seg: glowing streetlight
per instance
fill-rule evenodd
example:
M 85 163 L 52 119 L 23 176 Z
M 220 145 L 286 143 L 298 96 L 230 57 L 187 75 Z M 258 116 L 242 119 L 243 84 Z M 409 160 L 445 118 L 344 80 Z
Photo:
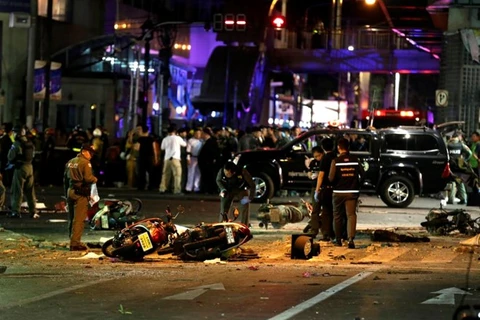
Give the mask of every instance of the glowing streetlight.
M 376 2 L 376 0 L 365 0 L 365 4 L 370 5 L 374 5 Z

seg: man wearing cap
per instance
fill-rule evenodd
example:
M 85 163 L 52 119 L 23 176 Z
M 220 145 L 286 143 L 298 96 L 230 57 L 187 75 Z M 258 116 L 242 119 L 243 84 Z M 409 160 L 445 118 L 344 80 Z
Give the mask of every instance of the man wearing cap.
M 69 221 L 70 251 L 83 251 L 89 248 L 80 241 L 83 233 L 85 220 L 87 217 L 88 206 L 89 202 L 91 186 L 97 182 L 97 178 L 93 175 L 90 161 L 95 152 L 94 148 L 90 144 L 86 143 L 82 146 L 80 153 L 74 158 L 66 163 L 64 177 L 64 187 L 67 198 Z
M 33 218 L 40 218 L 36 211 L 36 199 L 34 189 L 34 176 L 32 163 L 35 149 L 33 143 L 27 139 L 25 129 L 20 126 L 14 126 L 13 131 L 14 142 L 8 153 L 7 157 L 10 164 L 14 166 L 13 179 L 11 189 L 11 202 L 12 210 L 8 215 L 9 217 L 16 218 L 21 218 L 20 209 L 23 196 L 25 195 L 28 204 L 30 216 Z

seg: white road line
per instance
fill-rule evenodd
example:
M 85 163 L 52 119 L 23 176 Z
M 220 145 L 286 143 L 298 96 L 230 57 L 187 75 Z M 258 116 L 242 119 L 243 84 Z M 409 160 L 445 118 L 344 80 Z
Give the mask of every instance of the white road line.
M 364 279 L 374 273 L 374 271 L 369 271 L 365 272 L 362 272 L 322 292 L 312 298 L 297 305 L 267 320 L 286 320 L 291 318 L 318 303 L 323 301 L 353 284 Z
M 57 290 L 47 293 L 30 298 L 19 300 L 3 306 L 0 306 L 0 310 L 8 309 L 14 307 L 23 306 L 27 304 L 43 300 L 79 289 L 94 285 L 111 280 L 113 279 L 101 279 L 89 282 L 72 286 L 67 288 Z

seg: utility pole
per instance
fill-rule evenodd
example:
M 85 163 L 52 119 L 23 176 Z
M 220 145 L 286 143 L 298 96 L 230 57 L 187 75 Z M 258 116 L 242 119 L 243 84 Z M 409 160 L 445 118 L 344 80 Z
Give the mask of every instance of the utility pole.
M 48 0 L 47 5 L 47 10 L 46 33 L 46 55 L 45 78 L 45 95 L 43 109 L 43 125 L 42 129 L 44 130 L 48 125 L 49 114 L 50 100 L 50 93 L 51 69 L 51 55 L 52 33 L 52 29 L 53 7 L 53 0 Z
M 34 70 L 36 47 L 36 28 L 37 20 L 38 0 L 30 0 L 30 16 L 31 23 L 29 31 L 28 46 L 27 74 L 26 83 L 25 112 L 26 110 L 26 124 L 28 128 L 33 128 L 33 121 L 35 117 L 35 110 L 34 105 L 35 103 L 33 98 L 34 92 Z
M 230 91 L 230 74 L 231 46 L 229 42 L 227 45 L 226 70 L 225 71 L 225 88 L 224 103 L 223 122 L 223 126 L 228 126 L 228 124 L 231 118 L 229 115 L 229 111 Z
M 153 32 L 154 26 L 152 21 L 149 19 L 141 26 L 142 32 L 143 30 L 145 44 L 144 63 L 143 91 L 143 95 L 141 103 L 142 113 L 142 124 L 146 126 L 147 125 L 148 111 L 148 107 L 149 99 L 148 101 L 149 87 L 150 87 L 149 82 L 150 56 L 150 42 L 153 38 Z

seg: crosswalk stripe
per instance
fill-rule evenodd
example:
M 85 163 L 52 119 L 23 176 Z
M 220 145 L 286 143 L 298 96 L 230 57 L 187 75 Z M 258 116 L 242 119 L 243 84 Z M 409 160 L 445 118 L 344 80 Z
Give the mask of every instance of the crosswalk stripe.
M 380 262 L 382 263 L 391 261 L 397 258 L 411 250 L 410 248 L 392 247 L 388 247 L 384 248 L 381 248 L 381 250 L 379 250 L 365 257 L 358 260 L 357 261 L 361 263 L 372 262 Z
M 442 252 L 435 251 L 435 249 L 433 249 L 433 251 L 427 254 L 421 261 L 423 263 L 449 263 L 453 261 L 459 254 L 460 253 L 455 252 L 452 250 L 442 250 Z

